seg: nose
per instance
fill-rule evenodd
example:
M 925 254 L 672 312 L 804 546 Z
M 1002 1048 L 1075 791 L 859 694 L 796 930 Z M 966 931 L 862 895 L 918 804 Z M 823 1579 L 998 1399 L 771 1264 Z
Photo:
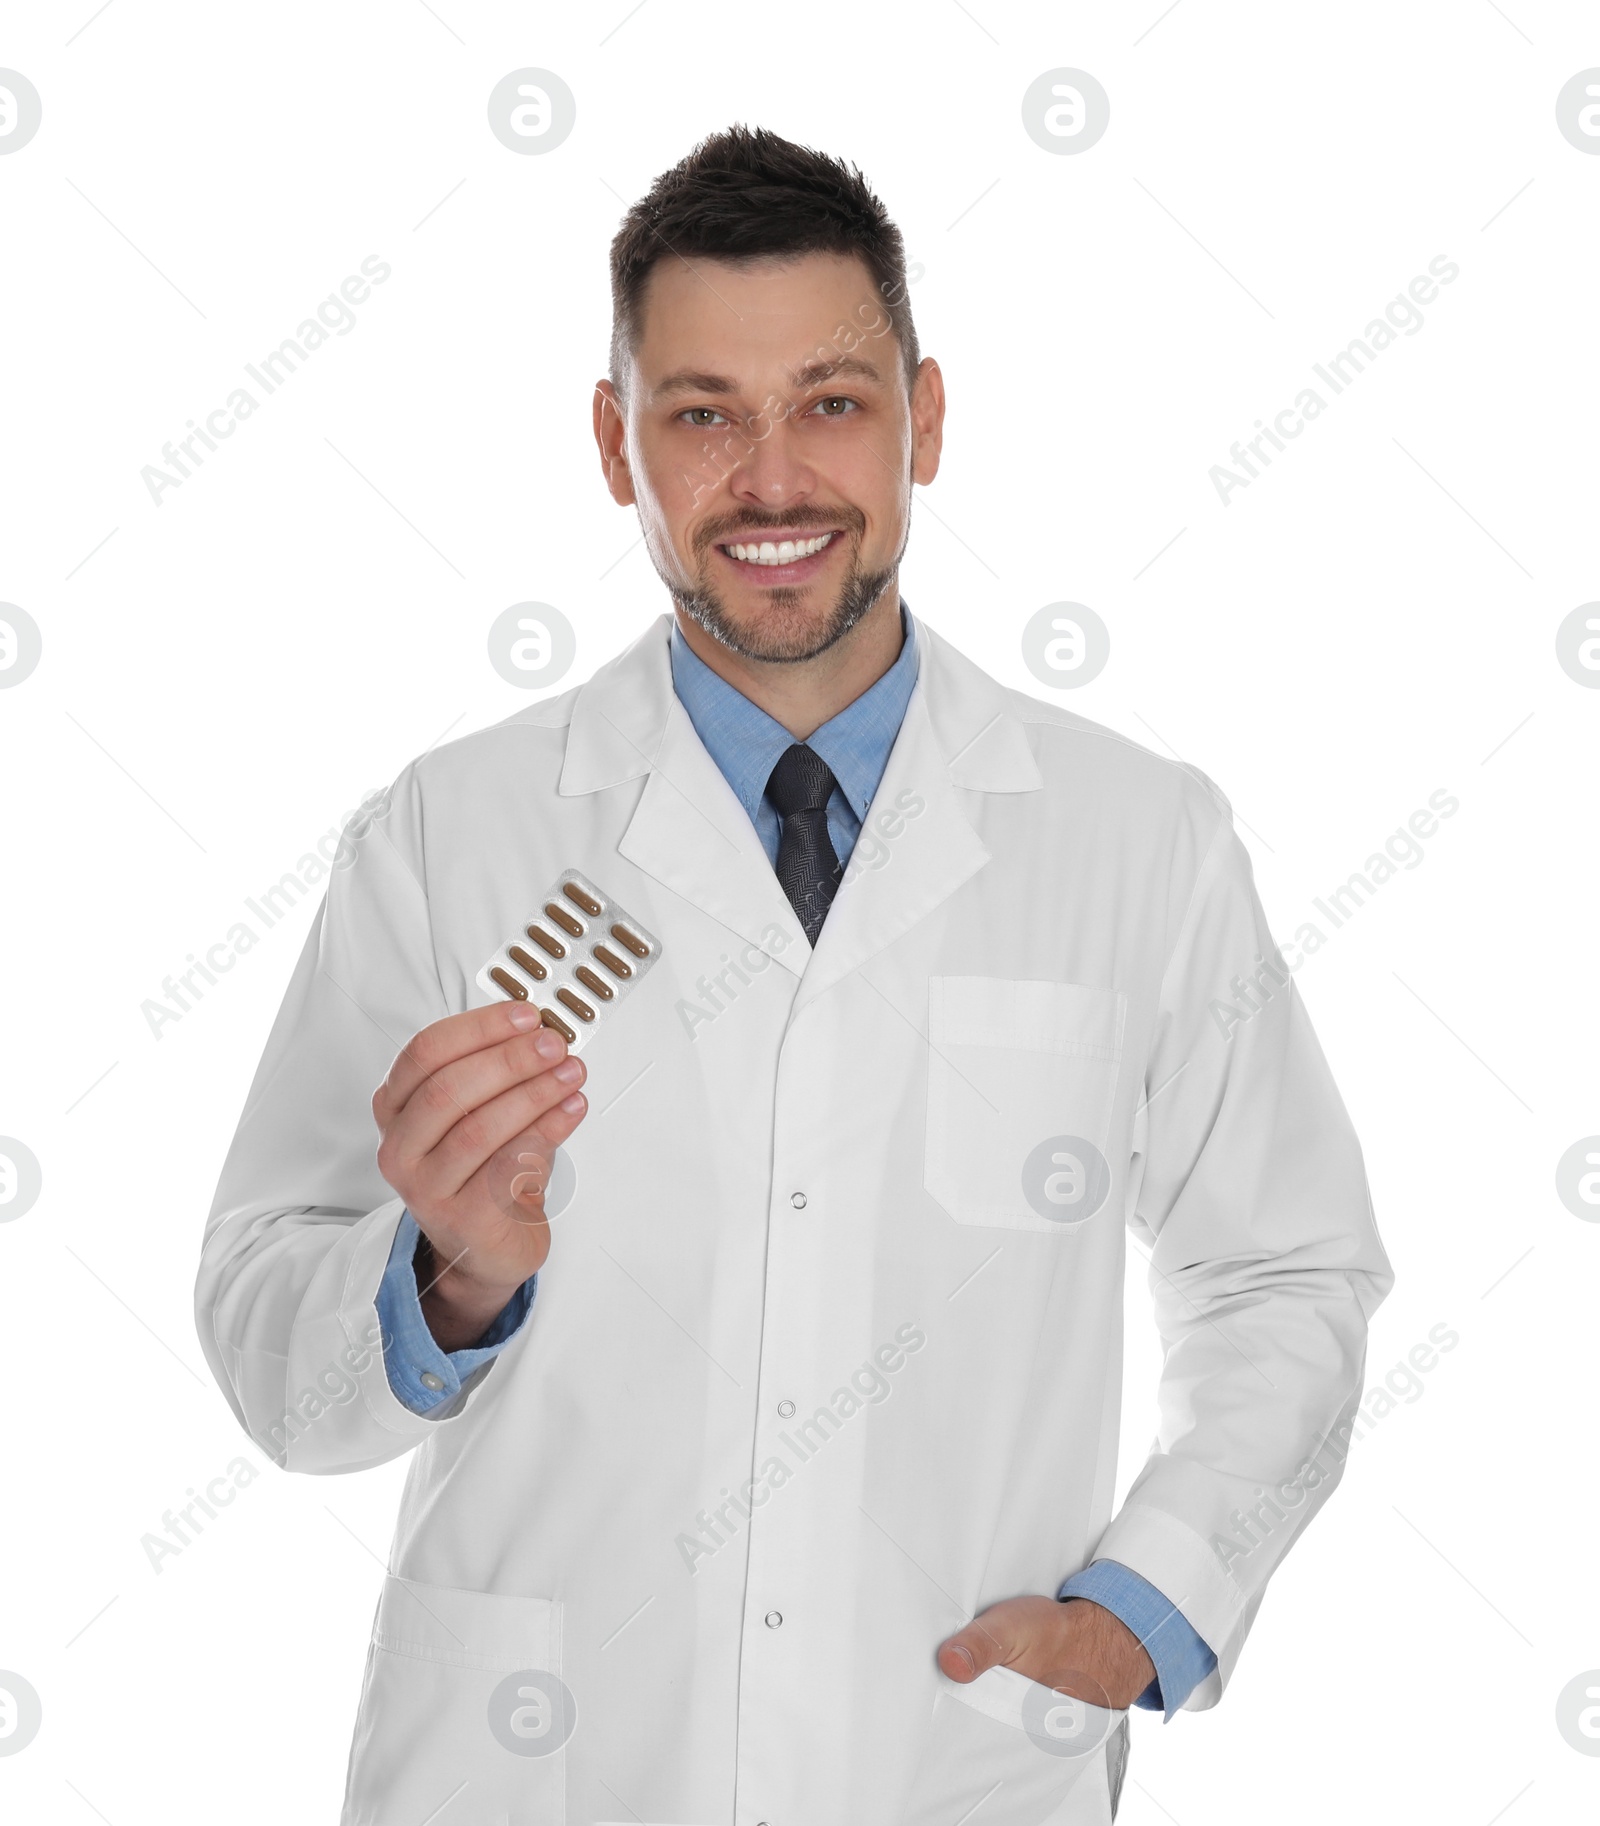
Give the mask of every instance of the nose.
M 757 421 L 754 429 L 746 431 L 746 443 L 728 480 L 733 496 L 745 504 L 771 511 L 790 507 L 806 501 L 816 492 L 818 479 L 814 468 L 806 461 L 787 419 L 774 421 Z M 764 436 L 758 434 L 765 425 Z

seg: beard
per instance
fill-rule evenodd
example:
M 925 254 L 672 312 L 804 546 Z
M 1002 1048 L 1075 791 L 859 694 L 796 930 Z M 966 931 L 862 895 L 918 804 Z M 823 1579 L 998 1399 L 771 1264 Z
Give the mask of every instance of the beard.
M 676 606 L 728 650 L 748 660 L 775 663 L 795 663 L 809 660 L 841 640 L 863 620 L 893 581 L 906 544 L 904 539 L 892 565 L 868 571 L 859 562 L 859 543 L 865 524 L 859 513 L 842 516 L 846 524 L 837 536 L 851 540 L 851 553 L 845 575 L 832 602 L 820 608 L 804 606 L 816 586 L 777 586 L 764 591 L 762 608 L 741 618 L 732 613 L 710 578 L 713 546 L 734 539 L 739 535 L 800 534 L 838 524 L 838 518 L 819 527 L 815 517 L 796 513 L 756 525 L 742 519 L 735 525 L 706 527 L 699 536 L 700 573 L 691 589 L 659 570 Z

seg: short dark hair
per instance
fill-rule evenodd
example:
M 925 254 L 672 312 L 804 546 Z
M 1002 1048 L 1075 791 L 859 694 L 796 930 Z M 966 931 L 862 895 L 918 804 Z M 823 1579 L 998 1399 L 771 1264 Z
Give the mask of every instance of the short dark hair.
M 638 339 L 643 298 L 651 270 L 665 258 L 709 258 L 742 263 L 826 253 L 861 257 L 870 272 L 901 351 L 909 391 L 921 359 L 907 294 L 903 237 L 857 167 L 761 128 L 735 125 L 702 141 L 682 162 L 657 177 L 647 194 L 630 208 L 612 243 L 610 252 L 613 311 L 611 381 L 623 393 L 627 361 Z

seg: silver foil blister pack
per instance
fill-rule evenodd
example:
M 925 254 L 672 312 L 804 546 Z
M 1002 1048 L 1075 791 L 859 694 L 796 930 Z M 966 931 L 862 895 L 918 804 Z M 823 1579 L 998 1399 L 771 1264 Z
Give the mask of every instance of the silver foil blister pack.
M 537 1006 L 546 1026 L 561 1034 L 574 1054 L 612 1019 L 660 954 L 660 942 L 636 918 L 579 871 L 565 868 L 517 935 L 506 942 L 481 968 L 475 981 L 489 995 Z

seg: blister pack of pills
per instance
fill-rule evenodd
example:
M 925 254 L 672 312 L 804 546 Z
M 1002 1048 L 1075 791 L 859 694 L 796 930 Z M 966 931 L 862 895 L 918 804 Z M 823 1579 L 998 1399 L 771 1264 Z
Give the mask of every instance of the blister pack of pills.
M 510 940 L 486 962 L 475 980 L 489 994 L 538 1006 L 544 1023 L 567 1040 L 570 1053 L 580 1052 L 588 1039 L 608 1022 L 660 954 L 661 944 L 641 923 L 577 870 L 565 869 L 518 936 Z

